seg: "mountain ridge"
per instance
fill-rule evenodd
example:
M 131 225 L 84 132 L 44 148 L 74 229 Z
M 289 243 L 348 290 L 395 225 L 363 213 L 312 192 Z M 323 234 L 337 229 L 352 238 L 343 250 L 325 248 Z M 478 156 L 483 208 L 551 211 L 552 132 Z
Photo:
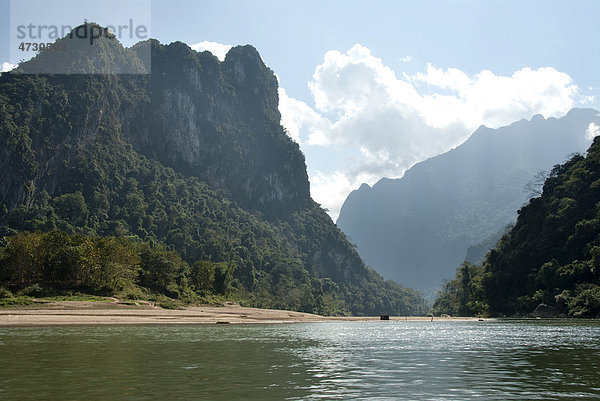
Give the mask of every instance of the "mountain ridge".
M 584 151 L 589 142 L 584 135 L 589 123 L 598 120 L 597 111 L 590 109 L 574 109 L 561 119 L 534 116 L 531 120 L 522 120 L 496 130 L 481 126 L 461 145 L 445 153 L 414 165 L 399 179 L 382 179 L 370 188 L 362 187 L 349 195 L 341 209 L 337 224 L 357 247 L 365 262 L 387 278 L 395 279 L 406 285 L 433 293 L 443 278 L 450 276 L 463 259 L 466 248 L 485 239 L 516 218 L 516 210 L 527 200 L 520 191 L 539 169 L 548 169 L 571 153 Z
M 93 51 L 86 47 L 81 60 L 72 52 L 73 59 L 61 59 L 67 65 L 88 64 L 98 56 L 102 73 L 112 51 L 133 57 L 146 45 L 151 52 L 152 74 L 24 74 L 29 64 L 23 63 L 13 72 L 0 75 L 0 180 L 0 232 L 10 238 L 20 232 L 52 231 L 57 229 L 71 235 L 126 237 L 178 253 L 182 260 L 173 259 L 158 269 L 172 280 L 162 288 L 172 294 L 190 294 L 211 287 L 235 297 L 249 305 L 334 314 L 405 314 L 410 310 L 424 312 L 424 301 L 413 291 L 384 280 L 367 267 L 328 216 L 310 197 L 304 156 L 280 124 L 276 78 L 252 46 L 232 47 L 223 63 L 207 52 L 198 53 L 179 41 L 165 46 L 152 39 L 122 51 L 119 42 L 104 38 Z M 156 269 L 143 265 L 136 285 L 145 285 Z M 31 63 L 55 62 L 54 53 L 42 52 Z M 219 282 L 218 286 L 202 284 L 198 271 Z

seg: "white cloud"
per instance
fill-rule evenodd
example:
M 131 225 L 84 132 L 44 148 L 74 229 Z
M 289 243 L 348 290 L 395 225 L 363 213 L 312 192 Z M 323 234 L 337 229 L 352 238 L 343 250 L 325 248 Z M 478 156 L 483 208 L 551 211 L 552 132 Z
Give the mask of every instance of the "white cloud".
M 308 84 L 314 100 L 314 108 L 280 91 L 282 123 L 308 154 L 311 146 L 325 147 L 332 152 L 352 151 L 360 156 L 345 164 L 332 168 L 308 167 L 311 173 L 311 192 L 316 201 L 328 208 L 332 216 L 336 216 L 348 192 L 360 185 L 360 181 L 372 184 L 380 177 L 401 177 L 405 170 L 417 162 L 444 152 L 460 144 L 479 126 L 499 127 L 539 113 L 547 117 L 560 117 L 574 107 L 579 97 L 579 89 L 568 75 L 549 67 L 534 69 L 525 67 L 509 76 L 501 76 L 487 70 L 471 75 L 455 68 L 442 69 L 428 64 L 425 71 L 411 75 L 401 71 L 398 75 L 379 58 L 374 56 L 367 47 L 357 44 L 344 53 L 334 50 L 326 52 L 322 64 L 317 66 L 311 80 Z
M 411 62 L 413 59 L 413 57 L 409 55 L 406 56 L 401 58 L 400 57 L 400 61 L 405 62 Z
M 338 218 L 341 206 L 350 192 L 359 188 L 362 183 L 374 184 L 380 177 L 367 174 L 361 174 L 351 179 L 343 171 L 335 171 L 332 173 L 325 173 L 317 169 L 310 177 L 311 189 L 311 196 L 325 208 L 326 208 L 334 221 Z
M 586 131 L 586 139 L 591 140 L 593 140 L 596 136 L 600 135 L 600 125 L 598 125 L 594 123 L 590 123 Z
M 310 177 L 311 189 L 311 196 L 325 208 L 329 210 L 331 216 L 334 220 L 338 218 L 340 208 L 349 192 L 357 188 L 356 182 L 351 182 L 345 174 L 340 171 L 335 171 L 332 173 L 324 173 L 317 169 Z
M 17 67 L 17 65 L 16 64 L 12 64 L 8 62 L 3 62 L 2 64 L 2 68 L 1 72 L 7 72 Z
M 205 41 L 200 42 L 190 46 L 192 49 L 200 52 L 204 51 L 208 51 L 217 57 L 220 61 L 224 61 L 227 53 L 233 46 L 228 44 L 222 44 L 217 42 Z
M 278 91 L 279 97 L 279 108 L 281 115 L 281 123 L 287 130 L 290 137 L 300 144 L 300 131 L 305 130 L 312 135 L 322 129 L 328 129 L 331 124 L 328 120 L 316 112 L 305 103 L 301 101 L 288 96 L 284 88 L 279 87 Z
M 522 118 L 527 118 L 534 114 L 541 114 L 546 117 L 563 115 L 574 106 L 574 97 L 579 92 L 569 76 L 550 67 L 540 68 L 535 70 L 526 67 L 508 76 L 498 76 L 487 69 L 471 77 L 459 70 L 450 68 L 445 71 L 428 64 L 426 74 L 418 73 L 410 81 L 426 83 L 429 88 L 450 90 L 450 94 L 435 94 L 423 96 L 423 109 L 428 118 L 432 118 L 431 111 L 442 106 L 454 106 L 455 110 L 462 112 L 454 118 L 470 128 L 482 124 L 492 127 L 502 126 Z

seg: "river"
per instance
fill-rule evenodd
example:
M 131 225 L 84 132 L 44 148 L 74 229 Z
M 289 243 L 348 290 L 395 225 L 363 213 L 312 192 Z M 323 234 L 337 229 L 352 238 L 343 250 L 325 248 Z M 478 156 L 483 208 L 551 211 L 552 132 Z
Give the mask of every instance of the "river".
M 260 325 L 204 325 L 49 327 L 0 328 L 0 399 L 5 400 L 298 400 L 325 399 L 416 400 L 533 400 L 600 399 L 600 323 L 596 321 L 553 321 L 425 322 L 388 321 L 307 323 Z

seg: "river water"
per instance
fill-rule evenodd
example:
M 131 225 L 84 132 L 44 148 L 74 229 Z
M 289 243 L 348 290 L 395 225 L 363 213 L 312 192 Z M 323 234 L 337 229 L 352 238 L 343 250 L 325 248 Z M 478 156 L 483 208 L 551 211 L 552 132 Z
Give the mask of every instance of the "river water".
M 0 400 L 277 400 L 334 399 L 409 400 L 538 400 L 600 399 L 600 322 L 593 321 L 412 322 L 397 321 L 373 321 L 258 325 L 128 326 L 0 328 Z

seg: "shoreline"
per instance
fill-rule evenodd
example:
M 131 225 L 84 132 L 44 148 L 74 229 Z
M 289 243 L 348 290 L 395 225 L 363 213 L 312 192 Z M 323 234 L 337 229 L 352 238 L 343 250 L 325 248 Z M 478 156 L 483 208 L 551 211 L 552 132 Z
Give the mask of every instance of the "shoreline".
M 330 317 L 307 313 L 284 310 L 264 309 L 245 307 L 234 304 L 229 304 L 222 306 L 195 306 L 176 310 L 160 308 L 150 304 L 128 305 L 113 303 L 65 301 L 49 302 L 42 307 L 0 308 L 0 327 L 47 326 L 108 325 L 145 325 L 168 324 L 264 324 L 351 321 L 380 321 L 379 316 L 367 317 Z M 431 317 L 412 316 L 390 316 L 390 321 L 431 321 Z M 477 321 L 478 318 L 436 318 L 432 321 Z

